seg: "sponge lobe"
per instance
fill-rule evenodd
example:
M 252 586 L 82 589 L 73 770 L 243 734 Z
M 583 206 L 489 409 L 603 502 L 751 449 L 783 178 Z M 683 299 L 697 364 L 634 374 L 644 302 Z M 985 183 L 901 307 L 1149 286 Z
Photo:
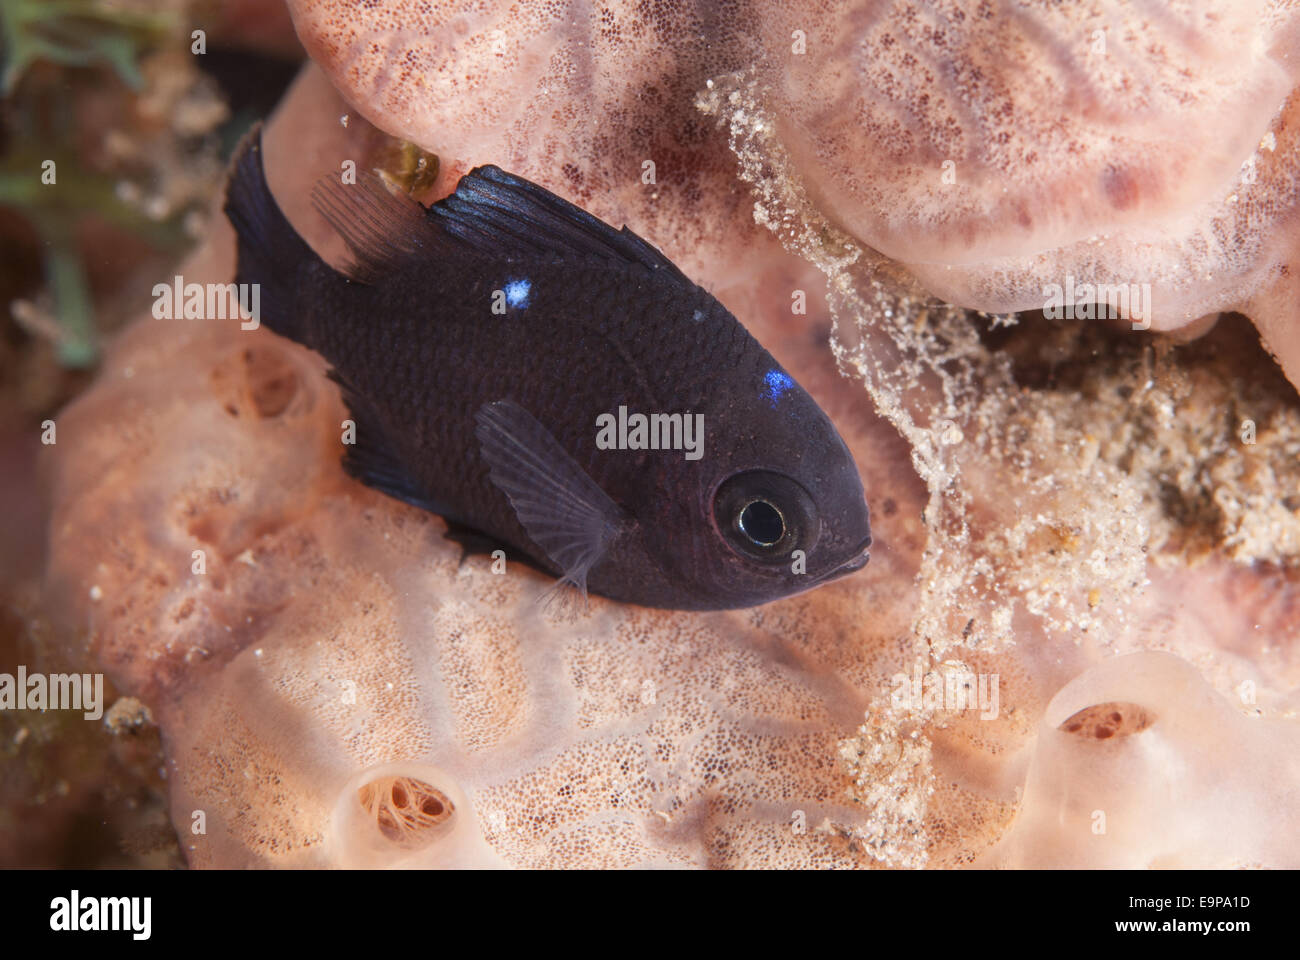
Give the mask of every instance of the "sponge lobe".
M 1234 179 L 1294 82 L 1285 61 L 1269 56 L 1264 2 L 1161 3 L 1158 7 L 1120 2 L 1033 3 L 887 0 L 859 5 L 855 17 L 830 17 L 828 9 L 805 8 L 786 16 L 784 25 L 809 29 L 807 56 L 791 56 L 786 38 L 774 28 L 765 35 L 782 43 L 767 50 L 772 84 L 787 143 L 804 176 L 819 189 L 823 203 L 856 237 L 898 261 L 960 263 L 1031 253 L 1189 208 Z
M 1291 721 L 1252 716 L 1214 691 L 1186 661 L 1166 653 L 1143 652 L 1104 661 L 1067 684 L 1047 705 L 1026 784 L 1023 810 L 1013 829 L 987 857 L 985 865 L 1032 867 L 1263 867 L 1293 869 L 1300 865 L 1300 814 L 1294 801 L 1300 778 L 1300 729 Z M 1071 719 L 1105 704 L 1108 717 L 1118 702 L 1135 708 L 1150 724 L 1137 730 L 1132 724 L 1108 737 L 1083 737 L 1069 729 Z M 1258 786 L 1243 791 L 1243 778 Z M 1232 776 L 1224 776 L 1225 763 L 1231 763 Z

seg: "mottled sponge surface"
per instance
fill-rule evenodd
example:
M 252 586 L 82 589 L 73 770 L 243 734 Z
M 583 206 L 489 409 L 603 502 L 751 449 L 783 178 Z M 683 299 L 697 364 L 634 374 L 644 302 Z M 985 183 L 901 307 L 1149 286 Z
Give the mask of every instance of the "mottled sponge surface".
M 878 612 L 899 606 L 883 594 L 909 582 L 905 568 L 873 581 L 865 592 L 836 588 L 769 610 L 702 617 L 627 608 L 594 599 L 591 617 L 575 623 L 548 624 L 535 603 L 548 580 L 517 566 L 498 576 L 483 557 L 459 563 L 459 548 L 442 538 L 442 522 L 343 479 L 329 435 L 346 414 L 309 356 L 262 333 L 180 332 L 148 321 L 119 346 L 114 363 L 129 365 L 61 419 L 59 509 L 55 519 L 55 571 L 87 607 L 95 652 L 119 683 L 158 704 L 173 782 L 173 815 L 192 865 L 388 865 L 414 856 L 401 843 L 384 843 L 360 812 L 359 790 L 390 770 L 465 800 L 451 814 L 465 840 L 441 838 L 412 863 L 472 865 L 759 864 L 784 845 L 780 861 L 808 866 L 853 863 L 858 857 L 831 839 L 791 835 L 793 819 L 858 823 L 870 817 L 846 798 L 835 742 L 860 719 L 873 678 L 887 674 L 900 652 L 881 642 L 906 626 Z M 188 834 L 196 811 L 204 812 L 206 834 Z M 268 391 L 288 403 L 264 404 Z
M 840 428 L 861 469 L 878 538 L 867 570 L 810 593 L 753 610 L 703 614 L 652 611 L 593 598 L 588 617 L 553 621 L 535 603 L 551 580 L 517 565 L 500 572 L 445 540 L 442 520 L 355 484 L 339 467 L 344 408 L 318 357 L 263 330 L 241 331 L 236 322 L 141 319 L 116 342 L 97 385 L 58 418 L 58 441 L 47 457 L 54 488 L 49 581 L 63 612 L 120 689 L 148 702 L 165 736 L 172 818 L 192 866 L 768 867 L 953 866 L 986 863 L 1300 866 L 1300 835 L 1277 801 L 1300 788 L 1294 750 L 1300 677 L 1295 586 L 1286 571 L 1234 565 L 1217 554 L 1199 565 L 1146 566 L 1137 494 L 1116 468 L 1069 445 L 1036 440 L 1033 460 L 1000 473 L 986 446 L 953 444 L 952 457 L 972 450 L 957 501 L 935 500 L 937 455 L 873 381 L 841 376 L 825 339 L 847 303 L 811 264 L 753 222 L 754 203 L 732 164 L 709 184 L 741 212 L 724 225 L 748 255 L 745 283 L 723 262 L 697 274 L 814 396 Z M 331 249 L 307 198 L 313 180 L 351 158 L 364 170 L 378 138 L 340 101 L 319 72 L 308 69 L 266 131 L 268 177 L 288 216 L 310 241 Z M 233 237 L 219 218 L 204 248 L 179 269 L 188 282 L 227 282 L 233 273 Z M 1172 784 L 1198 789 L 1213 781 L 1216 791 L 1176 818 L 1160 818 Z M 946 553 L 974 572 L 947 593 L 926 582 Z M 1152 656 L 1166 654 L 1146 672 L 1126 672 L 1120 655 Z M 1255 820 L 1223 809 L 1253 810 L 1278 828 L 1265 843 Z M 727 138 L 710 124 L 710 151 L 729 154 Z M 791 313 L 793 289 L 808 293 L 808 314 Z M 955 514 L 975 536 L 947 537 Z M 1078 525 L 1033 517 L 1050 508 Z M 1108 827 L 1097 833 L 1094 809 L 1109 811 Z

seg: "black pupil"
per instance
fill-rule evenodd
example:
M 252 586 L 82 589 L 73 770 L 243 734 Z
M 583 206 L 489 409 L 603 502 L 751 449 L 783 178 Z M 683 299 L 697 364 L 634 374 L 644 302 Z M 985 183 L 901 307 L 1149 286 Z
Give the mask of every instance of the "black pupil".
M 779 541 L 784 533 L 784 524 L 781 514 L 769 503 L 760 500 L 750 503 L 742 510 L 739 520 L 740 529 L 757 545 L 769 546 Z

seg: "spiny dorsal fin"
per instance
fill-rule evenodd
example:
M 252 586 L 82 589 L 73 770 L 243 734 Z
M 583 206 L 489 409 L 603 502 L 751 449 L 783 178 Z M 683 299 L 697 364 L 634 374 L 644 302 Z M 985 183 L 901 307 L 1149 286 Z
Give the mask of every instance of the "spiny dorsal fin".
M 355 184 L 342 184 L 335 174 L 321 179 L 312 190 L 314 206 L 346 242 L 354 259 L 345 271 L 356 280 L 370 283 L 421 256 L 440 257 L 464 248 L 505 259 L 578 257 L 640 265 L 672 282 L 690 286 L 690 282 L 670 260 L 626 226 L 620 231 L 536 184 L 491 165 L 477 167 L 461 178 L 454 193 L 426 209 L 407 195 L 393 192 L 375 174 L 359 174 Z
M 663 273 L 665 278 L 688 285 L 689 281 L 666 256 L 625 226 L 620 231 L 538 185 L 488 164 L 473 169 L 461 179 L 454 193 L 428 209 L 429 217 L 461 241 L 485 252 L 508 255 L 570 255 L 637 264 Z

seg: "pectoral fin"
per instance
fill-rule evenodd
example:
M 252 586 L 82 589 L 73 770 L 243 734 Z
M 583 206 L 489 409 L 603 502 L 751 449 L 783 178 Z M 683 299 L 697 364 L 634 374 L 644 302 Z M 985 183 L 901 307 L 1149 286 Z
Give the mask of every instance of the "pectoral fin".
M 574 585 L 585 598 L 587 573 L 602 558 L 612 541 L 626 528 L 629 518 L 531 414 L 512 401 L 504 400 L 484 404 L 475 415 L 482 455 L 489 467 L 491 482 L 505 494 L 526 532 L 562 572 L 562 581 Z

